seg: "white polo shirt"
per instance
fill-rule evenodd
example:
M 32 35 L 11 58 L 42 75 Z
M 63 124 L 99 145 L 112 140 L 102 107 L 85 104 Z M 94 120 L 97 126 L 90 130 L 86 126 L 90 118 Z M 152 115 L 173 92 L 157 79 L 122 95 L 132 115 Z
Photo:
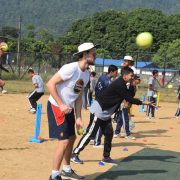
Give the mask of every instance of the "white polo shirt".
M 133 66 L 129 67 L 133 70 L 134 74 L 137 74 L 137 69 Z
M 35 87 L 35 91 L 39 93 L 43 93 L 44 91 L 44 86 L 42 78 L 38 75 L 34 75 L 32 78 L 32 82 L 33 84 L 37 84 L 38 85 L 36 89 Z
M 74 108 L 74 103 L 78 97 L 80 93 L 87 84 L 89 80 L 90 77 L 89 72 L 88 70 L 82 71 L 79 66 L 78 62 L 72 62 L 74 63 L 70 63 L 63 66 L 62 67 L 58 72 L 59 76 L 64 80 L 61 83 L 56 85 L 57 92 L 63 103 L 72 108 Z M 53 98 L 50 94 L 49 100 L 53 105 L 58 106 L 57 102 L 53 99 Z

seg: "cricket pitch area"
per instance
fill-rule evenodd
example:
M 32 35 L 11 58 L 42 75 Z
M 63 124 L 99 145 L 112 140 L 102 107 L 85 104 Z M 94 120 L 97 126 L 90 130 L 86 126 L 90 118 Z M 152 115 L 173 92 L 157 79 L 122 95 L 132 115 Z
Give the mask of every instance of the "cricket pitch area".
M 133 135 L 138 139 L 134 140 L 130 140 L 123 138 L 114 138 L 112 147 L 111 156 L 114 160 L 117 160 L 119 169 L 112 169 L 117 168 L 107 164 L 104 166 L 99 166 L 98 163 L 102 158 L 102 148 L 95 149 L 92 145 L 88 145 L 80 154 L 80 158 L 85 162 L 81 165 L 71 163 L 74 170 L 80 175 L 84 175 L 86 179 L 92 180 L 95 179 L 136 179 L 137 175 L 141 175 L 137 179 L 154 179 L 169 179 L 168 172 L 172 175 L 170 179 L 174 179 L 179 177 L 178 170 L 180 160 L 178 160 L 180 152 L 180 145 L 179 141 L 180 133 L 180 119 L 174 119 L 173 117 L 177 109 L 177 103 L 167 103 L 163 102 L 159 104 L 162 106 L 156 112 L 156 120 L 149 120 L 145 119 L 145 113 L 139 113 L 140 106 L 133 105 L 133 111 L 134 117 L 132 117 L 136 127 L 133 131 Z M 41 121 L 41 137 L 46 140 L 42 143 L 38 144 L 28 142 L 28 138 L 32 137 L 34 133 L 35 123 L 35 114 L 30 114 L 28 111 L 28 102 L 25 94 L 1 94 L 0 97 L 0 174 L 0 180 L 24 180 L 47 180 L 51 172 L 52 158 L 57 142 L 48 138 L 48 126 L 46 108 L 48 97 L 46 94 L 38 101 L 43 105 Z M 82 115 L 85 128 L 89 121 L 89 110 L 83 110 Z M 153 161 L 150 167 L 146 167 L 152 159 Z M 75 144 L 77 144 L 80 138 L 77 134 L 77 139 Z M 172 162 L 164 167 L 166 162 Z M 111 174 L 105 174 L 111 171 Z M 127 151 L 123 151 L 125 147 Z M 139 162 L 143 159 L 143 163 Z M 158 175 L 163 174 L 162 177 Z M 163 153 L 161 154 L 161 149 Z M 157 168 L 162 166 L 162 168 Z

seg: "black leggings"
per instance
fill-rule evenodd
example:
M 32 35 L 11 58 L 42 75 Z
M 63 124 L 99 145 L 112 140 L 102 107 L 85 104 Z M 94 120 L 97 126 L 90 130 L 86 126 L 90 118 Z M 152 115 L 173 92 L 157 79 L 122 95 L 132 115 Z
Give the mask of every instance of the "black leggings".
M 155 117 L 155 107 L 150 105 L 147 105 L 146 116 L 148 117 L 151 112 L 151 116 L 154 117 Z M 153 102 L 155 105 L 156 99 L 151 96 L 148 96 L 148 100 L 149 102 Z
M 180 99 L 179 101 L 178 108 L 176 112 L 175 116 L 178 116 L 176 117 L 180 116 Z
M 33 91 L 28 97 L 30 105 L 32 106 L 30 107 L 36 109 L 37 107 L 37 101 L 42 97 L 40 96 L 44 95 L 43 91 L 42 93 L 39 93 L 35 91 Z
M 83 135 L 78 144 L 74 150 L 73 153 L 78 154 L 86 147 L 91 139 L 94 139 L 96 135 L 99 128 L 100 126 L 101 128 L 103 133 L 105 137 L 104 142 L 104 150 L 103 155 L 104 157 L 108 157 L 110 156 L 111 146 L 112 146 L 113 130 L 111 119 L 104 121 L 100 119 L 95 116 L 93 115 L 95 114 L 90 114 L 90 122 L 86 130 L 86 133 Z

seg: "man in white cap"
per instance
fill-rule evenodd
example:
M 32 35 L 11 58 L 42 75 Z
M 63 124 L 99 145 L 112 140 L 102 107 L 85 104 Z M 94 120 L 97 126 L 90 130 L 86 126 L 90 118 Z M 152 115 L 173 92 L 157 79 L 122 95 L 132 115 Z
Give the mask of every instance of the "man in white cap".
M 78 48 L 78 52 L 73 55 L 78 57 L 78 62 L 69 63 L 65 65 L 48 81 L 47 86 L 49 90 L 50 94 L 47 109 L 49 128 L 49 134 L 50 138 L 58 139 L 58 144 L 56 148 L 55 153 L 53 158 L 52 173 L 49 180 L 61 180 L 61 178 L 68 179 L 84 179 L 84 177 L 77 175 L 71 168 L 70 163 L 70 159 L 72 152 L 73 146 L 76 138 L 75 131 L 75 123 L 78 130 L 84 127 L 83 126 L 81 115 L 82 103 L 82 93 L 83 89 L 87 84 L 89 80 L 89 73 L 87 69 L 89 65 L 94 65 L 95 60 L 96 56 L 96 46 L 92 43 L 82 43 Z M 61 173 L 59 171 L 62 162 L 63 160 L 63 167 Z
M 133 57 L 128 55 L 124 57 L 124 60 L 123 67 L 130 67 L 134 72 L 134 74 L 137 74 L 137 70 L 136 69 L 134 66 L 134 59 L 132 58 Z
M 121 120 L 122 120 L 123 124 L 126 134 L 125 138 L 135 140 L 136 138 L 131 135 L 130 130 L 129 124 L 130 120 L 129 111 L 130 111 L 130 107 L 131 107 L 127 101 L 125 99 L 123 103 L 122 102 L 120 109 L 122 110 L 118 110 L 115 114 L 118 118 L 116 120 L 118 125 Z M 124 57 L 124 62 L 122 66 L 123 66 L 121 70 L 121 74 L 123 74 L 123 69 L 126 67 L 128 67 L 132 69 L 135 75 L 136 73 L 137 75 L 137 71 L 136 68 L 132 65 L 134 65 L 134 61 L 132 57 L 132 56 L 127 55 L 125 56 Z M 129 89 L 133 88 L 132 84 L 130 83 L 131 82 L 127 83 L 127 88 Z M 119 137 L 119 131 L 115 131 L 114 138 Z M 132 124 L 132 121 L 131 122 Z M 133 124 L 134 126 L 134 123 Z

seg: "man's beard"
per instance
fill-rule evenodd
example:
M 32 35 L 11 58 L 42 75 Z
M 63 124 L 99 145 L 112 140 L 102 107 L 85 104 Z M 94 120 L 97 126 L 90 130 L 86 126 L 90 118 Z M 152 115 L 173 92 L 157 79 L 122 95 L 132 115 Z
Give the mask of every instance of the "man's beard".
M 95 63 L 93 59 L 87 58 L 87 61 L 88 65 L 94 65 Z

